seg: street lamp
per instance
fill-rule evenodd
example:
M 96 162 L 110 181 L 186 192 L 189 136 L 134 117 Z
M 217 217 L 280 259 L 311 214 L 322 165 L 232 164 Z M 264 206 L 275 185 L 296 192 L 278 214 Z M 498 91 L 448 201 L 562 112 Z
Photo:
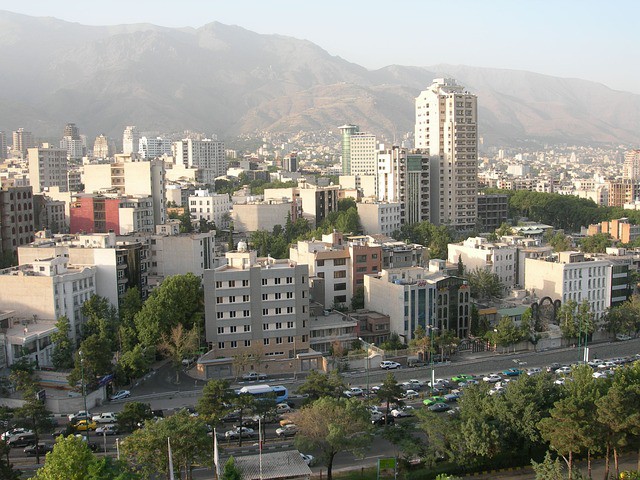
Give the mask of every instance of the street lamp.
M 434 332 L 439 328 L 431 325 L 428 326 L 429 330 L 430 342 L 430 349 L 429 356 L 431 368 L 431 387 L 432 392 L 435 384 L 435 373 L 433 357 L 434 348 L 433 350 L 434 338 Z
M 364 341 L 361 337 L 358 337 L 359 340 L 366 345 L 367 349 L 366 368 L 366 384 L 367 391 L 368 393 L 370 384 L 369 380 L 370 358 L 369 356 L 370 354 L 369 349 L 370 345 L 369 343 Z
M 86 387 L 84 375 L 84 360 L 83 353 L 80 349 L 78 352 L 80 358 L 81 368 L 81 372 L 82 392 L 84 404 L 84 409 L 86 425 L 86 431 L 87 443 L 89 443 L 89 425 L 90 419 L 88 413 L 87 406 L 86 391 Z

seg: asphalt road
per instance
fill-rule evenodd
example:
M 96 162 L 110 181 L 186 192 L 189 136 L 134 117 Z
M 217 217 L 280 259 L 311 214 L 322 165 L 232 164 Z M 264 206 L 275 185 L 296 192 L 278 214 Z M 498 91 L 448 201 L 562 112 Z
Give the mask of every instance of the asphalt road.
M 583 358 L 583 349 L 568 348 L 543 352 L 507 353 L 484 352 L 457 356 L 451 363 L 434 365 L 434 378 L 449 378 L 454 375 L 464 373 L 476 375 L 497 372 L 516 366 L 521 368 L 536 367 L 544 367 L 552 363 L 569 364 L 574 363 Z M 202 388 L 202 381 L 198 381 L 181 372 L 179 385 L 175 383 L 175 372 L 165 364 L 138 386 L 131 389 L 133 395 L 128 399 L 123 401 L 109 402 L 93 410 L 92 414 L 108 411 L 119 412 L 127 401 L 141 401 L 150 403 L 153 409 L 173 410 L 194 405 Z M 334 461 L 334 469 L 367 467 L 375 464 L 378 458 L 394 456 L 396 452 L 393 445 L 377 436 L 372 446 L 363 458 L 358 459 L 348 454 L 339 454 Z M 640 338 L 628 341 L 598 344 L 590 347 L 589 359 L 599 358 L 604 360 L 616 357 L 634 355 L 640 352 Z M 389 371 L 376 368 L 369 371 L 354 371 L 345 373 L 345 381 L 353 386 L 368 387 L 381 383 Z M 431 366 L 417 368 L 402 368 L 391 371 L 399 382 L 415 378 L 425 382 L 431 379 Z M 28 470 L 35 467 L 35 457 L 25 457 L 22 447 L 12 450 L 10 458 L 18 467 Z M 276 439 L 275 431 L 276 425 L 266 425 L 265 445 L 271 448 L 291 448 L 292 440 L 280 441 Z M 227 442 L 222 444 L 230 454 L 239 455 L 257 452 L 255 441 L 244 441 L 242 450 Z M 292 393 L 297 386 L 303 383 L 304 379 L 284 379 L 277 379 L 278 383 L 286 384 Z M 115 437 L 107 437 L 107 454 L 116 456 Z M 93 431 L 90 435 L 91 441 L 103 446 L 103 438 L 98 438 Z M 196 478 L 209 478 L 211 470 L 201 470 L 202 477 L 197 473 Z M 314 471 L 318 472 L 325 467 L 312 467 Z M 43 441 L 54 441 L 48 438 Z M 273 378 L 266 382 L 274 382 Z

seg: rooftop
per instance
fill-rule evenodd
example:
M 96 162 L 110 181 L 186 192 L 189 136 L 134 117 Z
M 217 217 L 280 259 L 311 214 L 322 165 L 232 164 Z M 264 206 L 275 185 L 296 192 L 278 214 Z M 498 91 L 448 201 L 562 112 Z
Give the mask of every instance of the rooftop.
M 263 453 L 260 462 L 259 455 L 236 456 L 235 461 L 236 465 L 241 472 L 243 480 L 254 480 L 261 479 L 265 480 L 286 479 L 309 478 L 312 472 L 297 450 Z

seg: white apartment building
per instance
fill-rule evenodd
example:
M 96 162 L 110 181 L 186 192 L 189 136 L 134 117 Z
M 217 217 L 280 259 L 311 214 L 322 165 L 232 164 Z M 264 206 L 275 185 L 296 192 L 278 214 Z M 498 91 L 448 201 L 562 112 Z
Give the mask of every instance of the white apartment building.
M 226 228 L 228 223 L 227 219 L 230 214 L 232 204 L 228 194 L 220 194 L 212 193 L 207 190 L 196 190 L 194 195 L 189 196 L 189 211 L 193 220 L 199 221 L 203 219 L 210 222 L 214 222 L 217 228 Z
M 394 232 L 400 229 L 401 225 L 401 204 L 398 202 L 388 203 L 390 202 L 375 202 L 366 200 L 356 205 L 364 233 L 369 235 L 380 234 L 389 236 Z
M 351 134 L 350 161 L 350 175 L 375 175 L 376 171 L 377 145 L 376 136 L 372 134 L 361 132 Z
M 560 300 L 563 304 L 570 300 L 576 301 L 579 305 L 583 300 L 587 300 L 596 319 L 601 319 L 611 305 L 612 301 L 612 285 L 613 261 L 586 258 L 583 253 L 567 251 L 559 253 L 555 259 L 525 259 L 525 289 L 534 292 L 537 298 L 549 297 L 553 300 Z
M 175 163 L 184 165 L 185 167 L 198 169 L 198 181 L 205 184 L 213 184 L 217 177 L 226 175 L 228 163 L 226 159 L 224 142 L 210 139 L 197 140 L 189 139 L 184 139 L 173 144 L 173 154 L 175 158 Z
M 516 267 L 518 257 L 516 247 L 500 242 L 493 243 L 482 237 L 470 237 L 462 242 L 453 244 L 448 244 L 448 254 L 447 261 L 452 264 L 457 264 L 460 257 L 467 271 L 471 271 L 477 268 L 486 270 L 493 274 L 496 274 L 506 289 L 510 289 L 514 287 L 517 281 Z
M 144 159 L 152 159 L 161 157 L 164 155 L 172 155 L 172 142 L 168 139 L 160 137 L 151 137 L 141 136 L 139 143 L 138 155 Z
M 129 155 L 135 157 L 139 150 L 139 133 L 136 126 L 127 126 L 123 133 L 123 155 Z
M 239 204 L 234 204 L 231 216 L 235 231 L 240 232 L 252 232 L 260 230 L 272 231 L 275 225 L 285 226 L 289 214 L 293 220 L 297 217 L 297 211 L 296 204 L 287 200 L 282 201 L 270 200 L 265 202 L 258 201 Z
M 477 116 L 477 97 L 469 93 L 452 79 L 440 78 L 434 80 L 433 84 L 416 98 L 415 148 L 427 150 L 431 159 L 431 175 L 430 179 L 431 201 L 431 222 L 438 225 L 449 225 L 457 229 L 470 230 L 475 227 L 477 212 L 476 199 L 478 187 Z
M 309 352 L 309 298 L 308 267 L 289 260 L 276 260 L 272 258 L 258 258 L 255 251 L 248 251 L 245 243 L 240 241 L 237 251 L 226 253 L 227 265 L 205 271 L 204 282 L 206 339 L 212 349 L 209 356 L 229 359 L 242 353 L 253 353 L 262 357 L 262 361 L 267 363 L 269 373 L 292 368 L 289 364 L 297 361 L 298 354 Z M 228 360 L 207 366 L 206 377 L 232 376 L 233 365 Z
M 68 191 L 68 179 L 67 175 L 68 169 L 67 151 L 65 149 L 55 148 L 46 143 L 39 147 L 28 148 L 29 177 L 34 193 L 39 193 L 50 187 L 59 187 L 61 191 Z
M 13 310 L 18 317 L 36 317 L 45 320 L 55 320 L 62 316 L 66 316 L 69 320 L 71 328 L 70 334 L 74 340 L 80 335 L 81 325 L 85 322 L 81 312 L 82 306 L 92 295 L 96 294 L 96 268 L 92 266 L 70 266 L 68 258 L 61 256 L 32 262 L 0 271 L 0 303 L 4 309 Z

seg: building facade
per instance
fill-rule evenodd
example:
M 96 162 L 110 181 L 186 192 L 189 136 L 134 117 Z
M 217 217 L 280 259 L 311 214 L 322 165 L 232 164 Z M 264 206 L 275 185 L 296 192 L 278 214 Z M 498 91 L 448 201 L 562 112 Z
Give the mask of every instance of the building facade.
M 228 225 L 228 220 L 232 204 L 228 194 L 220 194 L 212 193 L 206 190 L 196 190 L 194 194 L 189 197 L 189 211 L 192 219 L 199 222 L 202 219 L 215 224 L 217 228 L 226 228 Z
M 36 193 L 41 192 L 50 187 L 59 187 L 61 191 L 68 191 L 68 170 L 67 149 L 55 148 L 46 143 L 39 147 L 28 148 L 29 176 L 31 185 Z
M 174 143 L 173 150 L 176 163 L 181 164 L 188 168 L 198 168 L 198 181 L 205 184 L 209 184 L 213 185 L 217 177 L 226 175 L 228 165 L 226 159 L 224 142 L 210 139 L 197 140 L 189 139 L 185 139 Z
M 517 252 L 515 247 L 501 242 L 490 242 L 486 239 L 482 237 L 470 237 L 462 242 L 448 245 L 448 252 L 447 261 L 452 264 L 457 264 L 460 259 L 467 271 L 471 271 L 477 268 L 485 270 L 493 274 L 497 275 L 505 289 L 510 289 L 514 287 L 517 281 L 516 266 L 518 257 Z

